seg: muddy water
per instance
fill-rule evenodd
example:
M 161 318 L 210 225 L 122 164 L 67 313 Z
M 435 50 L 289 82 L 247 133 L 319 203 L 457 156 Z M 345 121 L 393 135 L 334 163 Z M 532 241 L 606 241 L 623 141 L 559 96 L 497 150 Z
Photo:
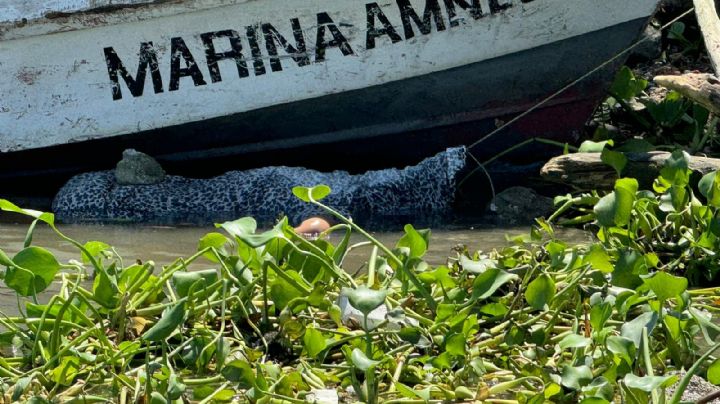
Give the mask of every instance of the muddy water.
M 206 234 L 218 230 L 211 227 L 189 227 L 89 226 L 60 226 L 61 230 L 70 237 L 80 242 L 101 241 L 112 245 L 127 263 L 153 260 L 158 266 L 168 264 L 180 257 L 187 257 L 197 251 L 197 241 Z M 433 231 L 431 243 L 426 258 L 429 263 L 436 265 L 445 263 L 448 256 L 454 255 L 453 248 L 458 245 L 466 245 L 470 251 L 482 250 L 486 251 L 509 245 L 506 237 L 527 233 L 528 228 L 487 228 L 477 229 L 466 227 Z M 45 247 L 54 253 L 61 263 L 67 263 L 70 259 L 80 260 L 80 254 L 70 243 L 60 240 L 48 227 L 39 225 L 34 234 L 33 245 Z M 0 248 L 11 257 L 22 248 L 28 225 L 0 223 Z M 345 269 L 351 272 L 361 270 L 370 252 L 370 247 L 361 247 L 352 251 L 345 264 Z M 0 309 L 7 314 L 17 314 L 17 304 L 14 292 L 6 288 L 3 283 L 0 287 Z M 591 242 L 591 236 L 586 232 L 566 230 L 559 235 L 562 239 L 578 243 Z M 374 235 L 387 245 L 394 245 L 402 233 L 388 232 Z M 195 265 L 197 269 L 212 268 L 212 264 L 206 260 Z M 47 296 L 59 287 L 56 283 L 41 298 Z

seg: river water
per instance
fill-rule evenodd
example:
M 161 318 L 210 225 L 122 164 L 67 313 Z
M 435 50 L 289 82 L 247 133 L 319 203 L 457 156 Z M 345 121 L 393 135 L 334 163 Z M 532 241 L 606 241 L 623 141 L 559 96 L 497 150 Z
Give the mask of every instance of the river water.
M 220 231 L 212 227 L 165 227 L 143 226 L 89 225 L 63 225 L 58 226 L 64 234 L 80 242 L 99 241 L 112 245 L 123 258 L 126 264 L 140 260 L 144 262 L 152 260 L 159 266 L 169 264 L 177 258 L 190 256 L 197 251 L 198 240 L 209 232 Z M 452 249 L 458 245 L 466 245 L 470 251 L 487 251 L 509 245 L 508 236 L 515 236 L 528 233 L 528 227 L 499 228 L 474 228 L 470 226 L 459 226 L 451 228 L 434 230 L 426 259 L 432 265 L 444 264 L 448 257 L 456 255 Z M 80 255 L 77 249 L 69 243 L 58 238 L 56 234 L 45 225 L 39 224 L 34 234 L 33 245 L 44 247 L 52 251 L 61 263 L 66 263 L 70 260 L 80 260 Z M 0 249 L 11 257 L 22 249 L 28 224 L 0 223 Z M 352 251 L 345 263 L 345 269 L 350 272 L 361 271 L 371 251 L 370 247 L 362 247 Z M 14 292 L 1 284 L 0 289 L 0 310 L 11 315 L 17 313 L 17 304 Z M 576 230 L 562 230 L 559 238 L 578 243 L 591 242 L 591 237 L 588 233 Z M 390 247 L 403 235 L 399 232 L 380 232 L 373 235 Z M 212 268 L 212 263 L 200 260 L 193 268 L 200 269 Z M 57 283 L 42 295 L 46 297 L 58 288 Z M 364 241 L 358 238 L 354 242 Z

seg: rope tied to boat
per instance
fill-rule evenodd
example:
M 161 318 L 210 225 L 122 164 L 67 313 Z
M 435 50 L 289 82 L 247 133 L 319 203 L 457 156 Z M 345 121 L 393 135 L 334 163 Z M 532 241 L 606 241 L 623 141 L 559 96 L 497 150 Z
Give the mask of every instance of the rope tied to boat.
M 645 36 L 614 56 L 605 61 L 599 65 L 540 101 L 527 110 L 514 117 L 496 128 L 473 143 L 467 146 L 467 152 L 471 159 L 477 163 L 478 167 L 466 174 L 458 183 L 458 189 L 479 170 L 484 171 L 490 182 L 493 199 L 495 199 L 495 191 L 492 179 L 488 171 L 485 166 L 491 162 L 497 160 L 500 156 L 498 155 L 483 163 L 473 155 L 472 150 L 479 145 L 501 132 L 520 121 L 540 108 L 598 72 L 604 69 L 636 48 L 651 39 Z M 659 28 L 660 32 L 667 30 L 674 24 L 694 12 L 696 8 L 692 7 Z M 511 148 L 513 150 L 522 145 L 538 141 L 535 137 Z M 505 155 L 507 151 L 500 154 Z

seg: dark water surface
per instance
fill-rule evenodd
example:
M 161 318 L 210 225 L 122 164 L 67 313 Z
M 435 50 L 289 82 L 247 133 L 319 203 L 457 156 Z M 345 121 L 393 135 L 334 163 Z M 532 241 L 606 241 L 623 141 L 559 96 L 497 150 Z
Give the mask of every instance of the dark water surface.
M 198 240 L 206 234 L 218 230 L 212 227 L 165 227 L 98 225 L 61 225 L 60 229 L 68 236 L 80 242 L 99 241 L 112 245 L 123 258 L 126 265 L 139 260 L 145 262 L 151 260 L 158 266 L 167 265 L 179 257 L 188 257 L 197 251 Z M 451 229 L 434 230 L 426 259 L 430 264 L 437 265 L 445 263 L 449 256 L 454 256 L 453 248 L 458 245 L 466 245 L 470 251 L 482 250 L 487 251 L 509 245 L 506 236 L 517 236 L 528 232 L 528 227 L 506 228 L 482 228 L 460 227 Z M 77 249 L 69 243 L 59 239 L 55 233 L 43 225 L 38 225 L 33 237 L 33 245 L 44 247 L 53 252 L 61 263 L 67 263 L 69 259 L 80 260 L 80 255 Z M 11 257 L 22 249 L 28 225 L 0 223 L 0 248 Z M 372 247 L 366 246 L 352 250 L 344 266 L 346 270 L 352 272 L 361 270 L 370 254 Z M 17 313 L 17 304 L 14 292 L 6 288 L 3 283 L 0 287 L 0 310 L 10 315 Z M 562 230 L 559 234 L 560 238 L 570 242 L 581 243 L 591 242 L 591 234 L 577 230 Z M 401 236 L 401 232 L 381 232 L 373 234 L 388 246 L 394 245 Z M 213 264 L 202 259 L 193 267 L 197 269 L 213 268 Z M 44 293 L 46 297 L 58 289 L 59 281 Z M 358 237 L 355 242 L 364 241 Z

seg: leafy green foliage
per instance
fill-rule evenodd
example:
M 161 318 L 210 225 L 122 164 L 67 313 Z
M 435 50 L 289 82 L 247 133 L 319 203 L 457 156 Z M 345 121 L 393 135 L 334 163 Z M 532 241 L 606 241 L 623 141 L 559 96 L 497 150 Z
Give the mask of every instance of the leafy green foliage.
M 60 265 L 51 252 L 40 247 L 26 247 L 16 254 L 11 261 L 12 265 L 8 267 L 5 276 L 5 282 L 8 287 L 14 290 L 21 296 L 30 296 L 42 292 L 51 284 L 60 268 Z
M 525 298 L 530 306 L 537 310 L 543 309 L 553 298 L 556 292 L 556 285 L 552 278 L 546 274 L 542 274 L 529 284 L 525 293 Z
M 603 197 L 595 206 L 594 210 L 598 220 L 602 225 L 610 227 L 613 226 L 624 226 L 630 221 L 633 205 L 635 201 L 638 188 L 637 180 L 629 178 L 624 178 L 617 181 L 613 192 Z
M 596 223 L 598 227 L 597 237 L 605 245 L 594 247 L 586 258 L 586 262 L 608 273 L 612 272 L 613 280 L 620 287 L 635 287 L 647 282 L 640 278 L 656 268 L 662 268 L 664 272 L 684 275 L 690 285 L 700 285 L 706 281 L 716 281 L 720 272 L 720 265 L 715 258 L 715 253 L 720 247 L 720 180 L 715 172 L 707 173 L 695 184 L 689 164 L 689 155 L 679 150 L 672 153 L 662 166 L 660 175 L 653 184 L 653 190 L 639 190 L 637 180 L 624 178 L 617 180 L 613 191 L 596 200 L 597 194 L 586 194 L 564 199 L 568 205 L 563 208 L 565 212 L 577 210 L 580 216 L 565 221 L 571 223 Z M 611 270 L 612 260 L 617 260 L 618 264 Z
M 172 307 L 167 309 L 155 325 L 142 335 L 142 340 L 153 342 L 161 341 L 167 338 L 183 323 L 186 313 L 185 306 L 186 300 L 181 300 Z
M 24 301 L 25 317 L 4 318 L 0 346 L 16 356 L 0 359 L 0 370 L 15 401 L 43 400 L 52 395 L 83 400 L 96 393 L 112 401 L 125 390 L 127 399 L 200 401 L 301 402 L 313 390 L 353 386 L 357 396 L 349 399 L 366 402 L 421 400 L 427 402 L 513 400 L 530 403 L 555 402 L 607 403 L 633 397 L 634 402 L 648 402 L 665 387 L 678 381 L 667 373 L 691 365 L 700 352 L 695 335 L 712 342 L 720 333 L 707 309 L 717 307 L 717 289 L 692 291 L 684 272 L 717 266 L 718 208 L 713 201 L 716 178 L 708 175 L 700 186 L 707 204 L 695 197 L 684 154 L 677 152 L 664 168 L 654 192 L 639 190 L 636 180 L 619 179 L 611 198 L 598 195 L 564 199 L 577 202 L 595 221 L 599 241 L 586 245 L 569 245 L 558 239 L 551 224 L 541 219 L 532 230 L 533 238 L 518 239 L 503 249 L 472 253 L 462 250 L 438 267 L 423 260 L 430 241 L 430 232 L 408 225 L 395 247 L 389 249 L 342 215 L 341 238 L 310 241 L 297 236 L 284 218 L 268 231 L 258 232 L 256 221 L 248 217 L 219 225 L 229 236 L 211 232 L 200 240 L 197 253 L 156 271 L 153 263 L 125 265 L 110 246 L 100 242 L 73 244 L 96 272 L 89 291 L 80 262 L 61 266 L 49 251 L 30 245 L 12 257 L 0 253 L 0 263 L 8 268 L 4 281 Z M 341 267 L 358 234 L 373 245 L 370 272 L 353 279 Z M 42 304 L 23 298 L 45 288 L 66 267 L 60 292 Z M 320 187 L 296 189 L 296 194 L 319 207 L 328 190 Z M 718 365 L 704 358 L 691 369 L 704 371 L 710 381 L 718 381 Z M 187 270 L 196 261 L 212 264 L 212 270 Z M 1 206 L 34 217 L 49 217 L 6 204 Z M 340 310 L 344 297 L 357 312 Z
M 616 77 L 610 88 L 610 94 L 622 100 L 628 100 L 641 94 L 645 90 L 648 85 L 648 81 L 635 76 L 631 69 L 626 66 L 623 66 L 616 76 Z
M 312 200 L 316 201 L 320 201 L 326 197 L 331 193 L 331 189 L 327 186 L 323 185 L 319 185 L 314 187 L 294 187 L 292 190 L 293 194 L 300 199 L 305 202 L 309 202 Z
M 658 98 L 656 93 L 651 95 L 644 93 L 648 86 L 648 81 L 637 76 L 627 67 L 623 67 L 618 73 L 609 91 L 609 97 L 597 113 L 596 120 L 601 123 L 593 139 L 597 145 L 603 142 L 615 142 L 614 152 L 644 152 L 675 147 L 681 147 L 693 154 L 700 152 L 715 151 L 720 144 L 717 127 L 718 120 L 711 121 L 709 112 L 703 107 L 685 98 L 676 92 L 670 91 L 662 98 Z M 686 48 L 684 52 L 697 53 L 702 43 L 701 37 L 691 43 L 685 36 L 685 25 L 679 22 L 674 24 L 668 34 L 668 38 Z M 623 127 L 623 131 L 611 130 L 607 127 Z M 635 138 L 637 134 L 642 134 L 642 139 Z M 602 152 L 602 148 L 593 151 Z M 633 133 L 632 138 L 626 133 Z M 617 165 L 608 160 L 611 165 Z

